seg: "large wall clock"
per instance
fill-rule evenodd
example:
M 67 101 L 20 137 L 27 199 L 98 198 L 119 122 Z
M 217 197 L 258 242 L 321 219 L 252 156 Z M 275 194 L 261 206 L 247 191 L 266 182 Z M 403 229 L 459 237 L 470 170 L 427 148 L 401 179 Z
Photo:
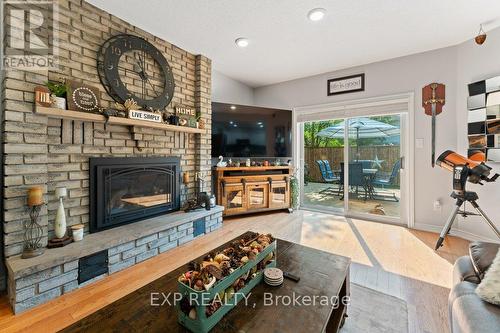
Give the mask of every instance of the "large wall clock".
M 98 71 L 101 82 L 110 96 L 116 101 L 121 103 L 130 98 L 134 99 L 138 105 L 146 109 L 152 108 L 162 110 L 169 104 L 173 97 L 175 85 L 172 71 L 166 59 L 158 49 L 143 38 L 134 35 L 122 34 L 110 38 L 99 48 L 97 63 Z

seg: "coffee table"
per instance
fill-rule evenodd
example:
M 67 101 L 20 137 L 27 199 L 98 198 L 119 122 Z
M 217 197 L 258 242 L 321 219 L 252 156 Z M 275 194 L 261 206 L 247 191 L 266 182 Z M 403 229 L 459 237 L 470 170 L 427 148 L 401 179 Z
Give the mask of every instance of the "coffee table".
M 299 283 L 286 279 L 281 287 L 271 287 L 261 283 L 252 290 L 247 302 L 243 300 L 220 321 L 211 332 L 221 333 L 234 332 L 311 332 L 338 332 L 344 320 L 347 308 L 342 302 L 342 298 L 349 295 L 349 277 L 350 259 L 283 240 L 278 239 L 277 248 L 277 267 L 300 277 Z M 176 306 L 166 304 L 162 306 L 151 306 L 151 292 L 177 292 L 177 277 L 189 269 L 186 264 L 66 328 L 63 332 L 189 332 L 177 322 Z M 335 307 L 335 299 L 339 300 Z

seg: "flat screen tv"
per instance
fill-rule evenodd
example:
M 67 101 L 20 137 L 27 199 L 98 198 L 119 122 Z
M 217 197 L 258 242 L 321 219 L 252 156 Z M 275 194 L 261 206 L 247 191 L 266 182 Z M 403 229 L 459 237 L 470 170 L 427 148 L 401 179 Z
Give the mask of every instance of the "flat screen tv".
M 255 158 L 274 157 L 291 157 L 292 137 L 291 125 L 292 121 L 292 112 L 288 110 L 266 108 L 218 103 L 212 103 L 212 157 L 217 157 L 221 155 L 225 158 L 230 157 L 251 157 Z

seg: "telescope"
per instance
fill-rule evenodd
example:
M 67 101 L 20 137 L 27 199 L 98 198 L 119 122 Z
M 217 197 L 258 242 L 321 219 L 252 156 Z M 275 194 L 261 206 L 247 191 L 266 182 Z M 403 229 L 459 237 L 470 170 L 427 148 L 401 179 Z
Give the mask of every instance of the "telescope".
M 450 231 L 451 227 L 455 220 L 457 213 L 464 217 L 475 215 L 483 217 L 486 222 L 493 230 L 499 239 L 500 233 L 496 226 L 487 216 L 477 203 L 478 197 L 477 192 L 466 191 L 466 183 L 469 182 L 475 184 L 483 185 L 483 183 L 495 182 L 500 175 L 496 173 L 490 177 L 492 168 L 488 166 L 484 163 L 484 154 L 480 151 L 472 154 L 470 159 L 450 150 L 447 150 L 440 155 L 436 161 L 437 165 L 453 173 L 453 191 L 450 196 L 456 200 L 456 204 L 448 218 L 444 227 L 441 232 L 435 248 L 436 250 L 441 247 L 445 237 Z M 470 202 L 478 213 L 473 213 L 460 209 L 466 202 Z

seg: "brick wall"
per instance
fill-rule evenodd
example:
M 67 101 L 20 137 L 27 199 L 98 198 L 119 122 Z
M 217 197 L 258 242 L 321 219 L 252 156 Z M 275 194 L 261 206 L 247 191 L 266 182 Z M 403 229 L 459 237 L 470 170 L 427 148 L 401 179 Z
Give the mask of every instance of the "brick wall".
M 206 189 L 210 190 L 211 86 L 211 61 L 203 56 L 191 54 L 85 2 L 61 0 L 59 4 L 59 59 L 60 69 L 56 71 L 5 71 L 3 98 L 4 120 L 4 228 L 5 254 L 7 258 L 22 252 L 23 224 L 28 218 L 26 210 L 26 189 L 34 185 L 43 185 L 47 205 L 42 209 L 40 222 L 44 227 L 44 245 L 53 234 L 53 224 L 58 203 L 53 194 L 56 187 L 63 186 L 68 187 L 69 195 L 65 200 L 68 226 L 83 223 L 88 232 L 89 210 L 89 186 L 88 159 L 92 156 L 182 156 L 181 167 L 183 172 L 201 171 L 207 175 Z M 156 129 L 110 125 L 67 120 L 51 119 L 33 113 L 34 86 L 45 84 L 49 80 L 72 79 L 100 88 L 101 105 L 105 108 L 115 103 L 106 93 L 99 80 L 96 67 L 96 56 L 99 46 L 108 38 L 119 33 L 128 33 L 145 38 L 161 51 L 172 68 L 176 86 L 170 109 L 179 104 L 195 107 L 207 124 L 207 133 L 202 135 L 172 132 Z M 194 182 L 182 193 L 193 194 Z

